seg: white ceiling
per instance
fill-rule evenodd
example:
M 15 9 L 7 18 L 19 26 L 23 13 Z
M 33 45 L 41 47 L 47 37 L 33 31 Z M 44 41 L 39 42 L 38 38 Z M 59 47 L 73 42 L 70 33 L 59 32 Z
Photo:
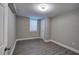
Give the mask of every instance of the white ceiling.
M 44 12 L 39 11 L 37 8 L 37 5 L 38 7 L 39 3 L 15 3 L 16 9 L 16 14 L 20 16 L 36 16 L 40 17 L 38 16 L 42 17 L 46 17 L 44 16 L 51 17 L 52 17 L 61 13 L 69 11 L 74 9 L 79 8 L 79 4 L 75 3 L 50 3 L 48 4 L 50 8 L 48 11 Z

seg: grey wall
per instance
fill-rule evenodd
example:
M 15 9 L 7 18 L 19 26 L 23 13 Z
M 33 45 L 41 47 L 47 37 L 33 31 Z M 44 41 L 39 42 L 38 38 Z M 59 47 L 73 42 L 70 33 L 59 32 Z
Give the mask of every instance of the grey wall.
M 16 41 L 16 27 L 15 16 L 11 11 L 9 7 L 8 10 L 8 41 L 7 45 L 8 49 L 10 46 L 12 48 Z M 7 53 L 10 54 L 11 50 Z
M 38 32 L 30 32 L 29 29 L 29 24 L 30 26 L 29 22 L 29 18 L 28 17 L 18 16 L 16 18 L 16 34 L 17 38 L 25 38 L 38 37 L 40 36 L 39 32 L 40 32 L 39 26 L 40 28 L 39 24 L 40 24 L 38 20 L 37 31 Z
M 69 46 L 79 50 L 79 9 L 75 10 L 74 10 L 61 15 L 56 17 L 52 19 L 51 24 L 51 40 L 54 40 L 61 43 Z
M 48 16 L 48 18 L 45 18 L 45 39 L 48 40 L 49 40 L 51 36 L 50 32 L 51 34 L 51 28 L 50 30 L 51 26 L 51 20 Z
M 45 20 L 43 18 L 40 22 L 40 36 L 43 40 L 45 37 Z
M 41 25 L 40 29 L 41 27 L 40 32 L 40 37 L 45 40 L 50 40 L 51 34 L 51 28 L 50 30 L 51 26 L 51 19 L 48 17 L 45 18 L 41 20 L 41 24 L 39 25 Z

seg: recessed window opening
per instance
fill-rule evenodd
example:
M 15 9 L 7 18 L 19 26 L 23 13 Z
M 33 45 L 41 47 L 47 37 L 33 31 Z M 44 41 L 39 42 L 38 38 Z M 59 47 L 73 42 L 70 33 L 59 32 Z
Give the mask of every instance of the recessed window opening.
M 35 17 L 30 17 L 30 32 L 37 32 L 37 18 Z

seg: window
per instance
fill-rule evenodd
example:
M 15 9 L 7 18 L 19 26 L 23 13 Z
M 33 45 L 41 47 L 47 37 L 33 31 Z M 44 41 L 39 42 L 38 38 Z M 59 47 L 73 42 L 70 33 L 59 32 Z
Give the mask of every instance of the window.
M 33 17 L 30 17 L 30 32 L 36 32 L 37 30 L 37 19 Z

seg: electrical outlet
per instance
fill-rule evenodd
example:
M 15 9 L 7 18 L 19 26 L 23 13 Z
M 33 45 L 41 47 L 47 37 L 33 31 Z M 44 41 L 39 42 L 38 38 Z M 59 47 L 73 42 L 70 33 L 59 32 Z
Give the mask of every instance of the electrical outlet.
M 72 45 L 75 45 L 77 43 L 73 42 L 72 41 Z

